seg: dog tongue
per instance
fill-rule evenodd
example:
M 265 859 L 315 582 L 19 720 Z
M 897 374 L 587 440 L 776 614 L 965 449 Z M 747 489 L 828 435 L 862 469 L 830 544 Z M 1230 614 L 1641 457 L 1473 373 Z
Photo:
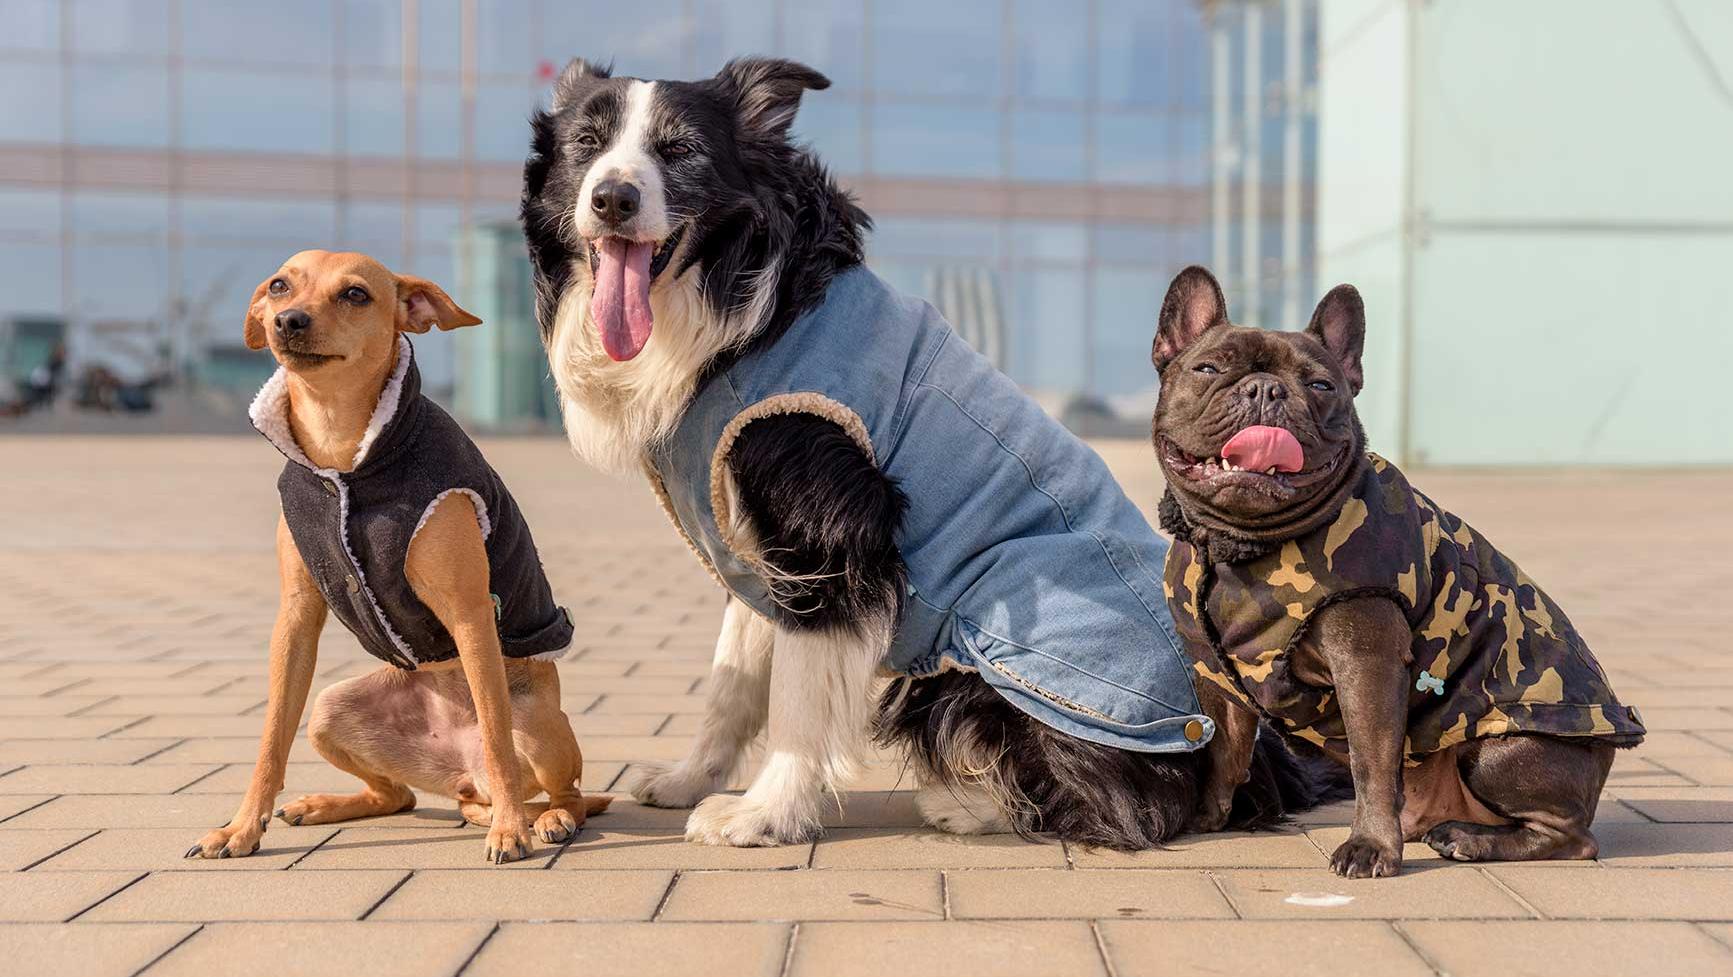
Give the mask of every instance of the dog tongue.
M 1293 434 L 1282 428 L 1262 425 L 1244 428 L 1232 437 L 1222 448 L 1221 456 L 1226 461 L 1240 468 L 1260 472 L 1273 468 L 1280 472 L 1297 472 L 1302 470 L 1304 461 L 1303 449 Z
M 591 303 L 591 315 L 607 353 L 615 361 L 629 361 L 641 352 L 652 331 L 653 321 L 649 298 L 650 266 L 653 244 L 646 242 L 634 242 L 615 237 L 605 237 L 599 243 L 599 257 Z

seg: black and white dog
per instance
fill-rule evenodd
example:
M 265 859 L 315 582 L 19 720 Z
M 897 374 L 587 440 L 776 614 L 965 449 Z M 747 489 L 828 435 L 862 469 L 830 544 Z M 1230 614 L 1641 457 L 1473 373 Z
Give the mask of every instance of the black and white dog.
M 824 75 L 783 60 L 743 59 L 698 82 L 642 81 L 574 60 L 557 81 L 549 110 L 535 115 L 533 151 L 526 164 L 522 217 L 534 269 L 538 314 L 570 441 L 578 456 L 606 471 L 639 471 L 651 449 L 675 432 L 696 392 L 738 358 L 778 342 L 801 315 L 819 305 L 834 277 L 860 263 L 869 220 L 809 151 L 787 138 L 803 91 L 829 87 Z M 643 775 L 631 789 L 645 804 L 697 808 L 688 821 L 688 838 L 712 844 L 759 845 L 805 840 L 818 832 L 822 794 L 844 785 L 874 724 L 873 681 L 903 607 L 905 569 L 897 541 L 903 515 L 924 501 L 904 494 L 842 425 L 814 414 L 788 413 L 753 420 L 732 444 L 725 489 L 729 518 L 786 590 L 769 620 L 730 599 L 717 645 L 708 710 L 692 753 L 678 764 Z M 1142 753 L 1112 748 L 1061 733 L 1012 707 L 976 674 L 960 670 L 895 682 L 885 691 L 875 724 L 881 741 L 904 749 L 914 763 L 921 812 L 933 824 L 950 832 L 1050 832 L 1084 843 L 1127 849 L 1150 847 L 1184 827 L 1196 804 L 1201 753 Z M 1250 825 L 1318 800 L 1317 787 L 1273 738 L 1264 737 L 1253 777 L 1236 801 L 1237 824 Z M 769 753 L 745 796 L 717 795 L 767 723 Z

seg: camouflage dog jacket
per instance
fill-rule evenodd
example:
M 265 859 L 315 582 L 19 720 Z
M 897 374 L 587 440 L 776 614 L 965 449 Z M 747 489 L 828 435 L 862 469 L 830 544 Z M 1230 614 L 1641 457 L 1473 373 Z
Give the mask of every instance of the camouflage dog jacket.
M 1186 538 L 1177 539 L 1165 563 L 1165 595 L 1198 677 L 1216 684 L 1242 703 L 1286 724 L 1291 732 L 1340 756 L 1348 755 L 1347 736 L 1334 689 L 1306 684 L 1290 668 L 1290 657 L 1316 612 L 1337 600 L 1384 595 L 1398 603 L 1412 630 L 1408 728 L 1404 749 L 1408 763 L 1473 738 L 1519 733 L 1599 737 L 1625 747 L 1640 742 L 1645 732 L 1636 711 L 1617 702 L 1606 676 L 1562 610 L 1517 566 L 1470 526 L 1411 487 L 1397 468 L 1371 453 L 1360 484 L 1332 522 L 1244 562 L 1213 562 Z M 1183 537 L 1186 526 L 1168 527 Z

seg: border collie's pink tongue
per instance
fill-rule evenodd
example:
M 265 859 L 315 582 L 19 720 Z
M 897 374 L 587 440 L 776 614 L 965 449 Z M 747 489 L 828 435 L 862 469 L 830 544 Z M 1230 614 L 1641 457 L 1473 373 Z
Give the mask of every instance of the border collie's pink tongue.
M 1279 472 L 1300 472 L 1303 468 L 1304 456 L 1302 447 L 1292 433 L 1282 428 L 1270 426 L 1250 426 L 1239 431 L 1223 447 L 1221 453 L 1223 460 L 1241 469 L 1263 473 L 1272 468 Z
M 650 273 L 653 244 L 646 242 L 634 242 L 615 237 L 605 237 L 598 242 L 599 257 L 592 296 L 591 315 L 607 353 L 615 361 L 631 360 L 640 353 L 651 334 L 653 321 L 649 298 Z

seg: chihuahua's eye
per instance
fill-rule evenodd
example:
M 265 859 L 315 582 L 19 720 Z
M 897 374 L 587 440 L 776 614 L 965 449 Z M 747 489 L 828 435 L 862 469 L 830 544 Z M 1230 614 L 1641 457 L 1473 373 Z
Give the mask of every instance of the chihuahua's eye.
M 1201 374 L 1210 375 L 1217 375 L 1221 372 L 1215 365 L 1208 363 L 1200 363 L 1194 367 L 1194 371 Z
M 1312 380 L 1306 385 L 1312 389 L 1321 392 L 1330 392 L 1335 390 L 1334 384 L 1327 380 Z
M 288 291 L 288 283 L 283 278 L 275 278 L 269 283 L 268 290 L 270 295 L 282 295 Z
M 662 149 L 663 155 L 670 158 L 680 158 L 690 155 L 693 151 L 693 147 L 689 142 L 677 141 L 666 144 Z
M 355 305 L 362 305 L 367 304 L 370 300 L 370 295 L 362 288 L 358 286 L 352 286 L 341 292 L 341 298 L 345 301 Z

